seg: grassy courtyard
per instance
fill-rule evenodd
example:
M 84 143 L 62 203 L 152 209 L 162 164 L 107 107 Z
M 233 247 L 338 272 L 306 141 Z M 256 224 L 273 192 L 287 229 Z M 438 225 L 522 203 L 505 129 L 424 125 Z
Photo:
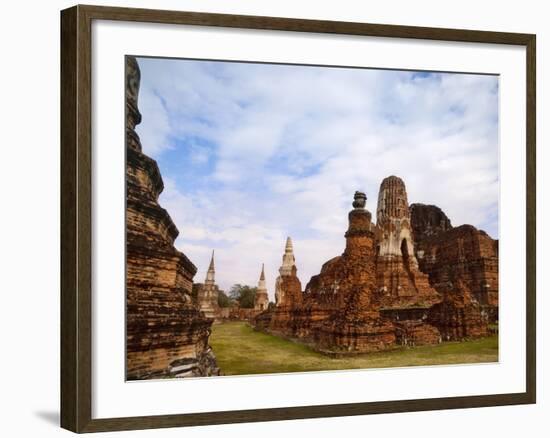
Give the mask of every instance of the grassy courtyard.
M 305 345 L 255 331 L 244 322 L 231 322 L 213 326 L 210 342 L 223 375 L 235 375 L 348 369 L 369 368 L 397 367 L 425 365 L 494 362 L 498 360 L 498 337 L 494 336 L 478 340 L 463 342 L 451 342 L 433 346 L 426 346 L 411 348 L 401 347 L 392 351 L 341 358 L 331 358 L 316 352 Z

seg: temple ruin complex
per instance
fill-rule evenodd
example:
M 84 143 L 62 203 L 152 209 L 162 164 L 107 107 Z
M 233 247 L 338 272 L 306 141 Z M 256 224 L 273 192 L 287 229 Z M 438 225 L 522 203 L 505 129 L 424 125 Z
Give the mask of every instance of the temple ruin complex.
M 287 239 L 282 265 L 275 283 L 276 307 L 257 315 L 254 326 L 259 330 L 300 340 L 327 354 L 341 355 L 383 350 L 400 345 L 434 344 L 445 341 L 487 336 L 489 323 L 498 321 L 498 243 L 485 233 L 468 224 L 454 229 L 445 214 L 437 207 L 418 204 L 409 207 L 405 182 L 396 176 L 389 176 L 381 182 L 376 213 L 376 225 L 371 222 L 371 214 L 366 208 L 366 194 L 356 191 L 348 218 L 349 224 L 345 234 L 346 246 L 344 252 L 324 263 L 319 274 L 312 277 L 303 291 L 298 277 L 291 238 Z

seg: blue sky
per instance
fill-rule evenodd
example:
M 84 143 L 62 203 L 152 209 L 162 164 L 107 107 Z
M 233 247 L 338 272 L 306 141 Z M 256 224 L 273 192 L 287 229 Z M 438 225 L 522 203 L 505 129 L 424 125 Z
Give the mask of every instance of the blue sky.
M 318 273 L 323 263 L 342 252 L 348 213 L 355 190 L 365 191 L 368 197 L 367 206 L 374 216 L 379 185 L 384 177 L 394 174 L 403 178 L 407 186 L 409 201 L 436 204 L 446 212 L 454 226 L 468 222 L 498 238 L 498 78 L 494 76 L 438 73 L 139 58 L 142 78 L 139 105 L 144 120 L 137 128 L 145 152 L 157 160 L 166 185 L 159 203 L 169 211 L 180 231 L 176 246 L 188 255 L 200 270 L 194 280 L 203 282 L 212 249 L 216 250 L 216 279 L 221 288 L 227 289 L 234 283 L 257 284 L 262 262 L 266 264 L 267 283 L 271 297 L 287 234 L 293 238 L 299 275 L 303 288 L 311 276 Z

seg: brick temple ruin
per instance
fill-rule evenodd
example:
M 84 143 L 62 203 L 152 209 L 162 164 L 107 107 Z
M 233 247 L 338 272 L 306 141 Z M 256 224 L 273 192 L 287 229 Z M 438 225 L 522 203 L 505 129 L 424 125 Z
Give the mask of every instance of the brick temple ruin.
M 195 284 L 197 291 L 197 303 L 200 309 L 207 318 L 214 319 L 219 318 L 220 309 L 218 303 L 219 288 L 215 282 L 215 274 L 214 253 L 213 251 L 211 259 L 204 283 Z
M 267 310 L 269 302 L 268 294 L 265 277 L 264 266 L 262 263 L 262 268 L 257 288 L 254 303 L 254 307 L 255 311 L 261 312 Z
M 126 69 L 126 182 L 127 197 L 126 242 L 126 378 L 130 380 L 154 378 L 207 376 L 220 374 L 214 355 L 209 345 L 212 321 L 192 301 L 191 295 L 193 280 L 197 268 L 186 256 L 173 246 L 179 232 L 167 211 L 160 207 L 158 198 L 164 187 L 157 163 L 142 152 L 141 142 L 134 127 L 141 122 L 141 115 L 138 109 L 138 97 L 140 78 L 139 67 L 135 58 L 127 56 Z
M 264 266 L 262 267 L 256 293 L 254 299 L 254 307 L 250 308 L 244 308 L 239 306 L 238 302 L 234 301 L 232 305 L 228 307 L 220 307 L 218 303 L 218 298 L 220 290 L 215 280 L 215 272 L 214 252 L 213 252 L 204 283 L 196 283 L 192 286 L 196 292 L 195 303 L 205 316 L 213 321 L 213 323 L 219 323 L 232 320 L 251 321 L 262 312 L 268 309 L 269 300 L 265 277 Z
M 371 214 L 366 208 L 366 194 L 355 192 L 353 207 L 348 216 L 349 226 L 345 234 L 346 244 L 343 254 L 326 262 L 318 275 L 313 276 L 303 290 L 299 279 L 291 238 L 287 239 L 281 267 L 275 285 L 276 307 L 257 316 L 254 322 L 256 328 L 273 334 L 304 341 L 323 353 L 340 355 L 377 351 L 401 345 L 420 345 L 487 336 L 489 323 L 498 321 L 498 241 L 472 226 L 464 225 L 454 228 L 447 217 L 438 207 L 419 204 L 409 206 L 404 182 L 396 176 L 390 176 L 381 182 L 376 213 L 376 224 L 372 223 Z

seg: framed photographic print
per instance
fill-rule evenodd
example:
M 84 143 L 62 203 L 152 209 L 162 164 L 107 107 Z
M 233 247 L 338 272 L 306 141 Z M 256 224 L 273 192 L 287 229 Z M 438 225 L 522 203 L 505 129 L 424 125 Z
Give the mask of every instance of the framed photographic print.
M 61 427 L 80 432 L 151 428 L 535 403 L 535 35 L 266 17 L 84 6 L 76 6 L 61 12 L 62 220 Z

